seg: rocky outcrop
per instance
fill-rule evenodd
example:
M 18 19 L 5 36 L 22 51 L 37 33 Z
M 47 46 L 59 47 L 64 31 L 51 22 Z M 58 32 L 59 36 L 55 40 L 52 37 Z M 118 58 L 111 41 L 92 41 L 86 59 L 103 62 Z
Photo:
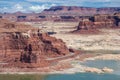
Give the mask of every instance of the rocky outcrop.
M 95 33 L 100 31 L 97 29 L 104 28 L 119 28 L 120 26 L 120 17 L 119 13 L 117 13 L 113 15 L 105 14 L 107 15 L 100 14 L 93 16 L 92 16 L 88 18 L 82 18 L 79 22 L 78 27 L 77 25 L 77 30 L 76 30 L 72 32 L 83 33 L 93 33 L 97 34 Z
M 77 30 L 89 30 L 94 28 L 93 25 L 94 23 L 88 19 L 84 19 L 80 21 L 78 25 Z
M 45 33 L 43 34 L 35 35 L 31 35 L 31 38 L 27 39 L 27 44 L 24 45 L 26 46 L 21 48 L 22 50 L 21 56 L 20 59 L 21 62 L 31 63 L 34 62 L 40 62 L 40 55 L 48 56 L 51 57 L 53 55 L 62 55 L 60 56 L 64 55 L 69 54 L 69 50 L 68 49 L 65 45 L 65 44 L 62 40 L 54 38 L 55 37 L 50 37 Z M 26 40 L 21 41 L 25 43 L 26 43 Z M 22 43 L 21 47 L 23 45 Z M 18 44 L 20 44 L 19 42 Z
M 93 22 L 88 19 L 82 19 L 79 23 L 77 27 L 77 30 L 71 32 L 74 33 L 87 34 L 98 34 L 99 32 L 100 31 L 96 29 L 94 22 Z
M 0 32 L 0 61 L 2 61 L 10 64 L 12 64 L 8 66 L 16 66 L 17 64 L 17 67 L 23 66 L 22 64 L 24 63 L 24 65 L 24 67 L 26 67 L 29 65 L 25 65 L 26 64 L 33 64 L 33 63 L 37 65 L 38 66 L 43 65 L 44 67 L 44 63 L 46 65 L 50 63 L 47 63 L 46 58 L 56 57 L 59 56 L 63 56 L 69 54 L 69 50 L 66 46 L 64 42 L 60 39 L 57 39 L 54 37 L 49 36 L 47 33 L 41 33 L 40 30 L 37 29 L 31 32 L 32 31 L 24 31 L 26 30 L 22 31 L 21 30 L 17 31 L 19 30 L 12 31 L 14 26 L 14 29 L 20 29 L 18 28 L 17 28 L 16 24 L 11 25 L 6 23 L 6 24 L 2 26 L 4 27 L 0 27 L 0 28 L 5 30 L 4 32 Z M 10 30 L 11 30 L 10 32 L 6 32 L 8 28 Z M 30 27 L 29 25 L 29 29 L 33 29 Z M 25 27 L 27 26 L 23 27 L 23 28 L 27 28 Z M 21 65 L 19 65 L 20 63 Z M 40 64 L 41 63 L 43 64 Z
M 94 23 L 97 28 L 104 28 L 115 27 L 119 25 L 116 25 L 116 21 L 117 21 L 114 17 L 114 15 L 110 16 L 111 15 L 95 15 L 94 18 Z

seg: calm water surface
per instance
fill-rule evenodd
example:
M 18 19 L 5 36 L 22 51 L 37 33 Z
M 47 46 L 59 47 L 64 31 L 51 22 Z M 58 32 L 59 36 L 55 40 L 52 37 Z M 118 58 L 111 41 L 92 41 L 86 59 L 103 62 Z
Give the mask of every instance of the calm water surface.
M 47 76 L 43 75 L 0 75 L 0 80 L 120 80 L 120 76 L 119 75 L 109 74 L 102 74 L 88 73 L 78 73 L 74 74 L 61 74 L 57 75 L 59 74 L 55 75 L 45 75 Z

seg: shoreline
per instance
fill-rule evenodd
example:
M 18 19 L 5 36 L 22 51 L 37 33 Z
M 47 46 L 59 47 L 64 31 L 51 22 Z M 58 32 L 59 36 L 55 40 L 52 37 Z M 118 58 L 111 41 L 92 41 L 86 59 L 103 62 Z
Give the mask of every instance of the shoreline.
M 90 56 L 90 54 L 88 58 L 88 56 L 83 58 L 84 59 L 81 59 L 79 60 L 80 57 L 77 56 L 76 58 L 72 59 L 63 60 L 63 61 L 70 62 L 72 66 L 73 67 L 62 68 L 58 70 L 53 70 L 55 69 L 53 67 L 57 67 L 55 66 L 52 67 L 53 69 L 52 68 L 51 70 L 49 66 L 48 69 L 50 71 L 46 71 L 44 70 L 40 72 L 41 71 L 37 71 L 37 69 L 40 69 L 38 68 L 37 68 L 36 67 L 36 71 L 32 71 L 26 72 L 28 71 L 20 71 L 22 72 L 18 71 L 12 71 L 12 68 L 10 71 L 8 67 L 8 70 L 5 72 L 6 71 L 0 72 L 0 74 L 38 74 L 43 75 L 58 74 L 72 74 L 79 73 L 83 72 L 81 73 L 85 72 L 84 73 L 88 72 L 101 74 L 102 73 L 111 73 L 115 70 L 105 67 L 102 69 L 91 67 L 85 66 L 78 64 L 80 65 L 76 64 L 72 64 L 71 62 L 78 61 L 80 62 L 84 62 L 88 60 L 98 60 L 96 59 L 103 60 L 118 60 L 118 59 L 120 56 L 120 54 L 100 54 L 102 55 L 98 55 L 94 56 L 96 55 L 92 56 L 94 55 Z M 61 60 L 60 63 L 62 62 Z M 19 68 L 18 70 L 20 70 Z
M 89 58 L 84 59 L 85 61 L 88 60 L 98 60 L 96 59 L 101 60 L 120 60 L 120 54 L 101 54 L 101 55 Z

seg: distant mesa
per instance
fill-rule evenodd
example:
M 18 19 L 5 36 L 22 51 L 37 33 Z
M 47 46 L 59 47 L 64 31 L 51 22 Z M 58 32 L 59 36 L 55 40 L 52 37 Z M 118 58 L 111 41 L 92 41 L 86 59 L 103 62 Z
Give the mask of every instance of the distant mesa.
M 80 20 L 76 30 L 71 33 L 82 33 L 80 34 L 84 33 L 87 34 L 85 33 L 91 34 L 89 33 L 95 34 L 99 33 L 99 29 L 102 28 L 107 28 L 105 29 L 110 28 L 120 28 L 120 14 L 118 13 L 112 15 L 106 14 L 101 14 L 92 16 L 88 18 L 83 18 Z
M 116 13 L 119 13 L 120 11 L 120 7 L 113 7 L 97 8 L 86 7 L 72 6 L 54 6 L 48 9 L 43 10 L 41 13 L 21 13 L 23 12 L 10 13 L 0 14 L 0 18 L 4 19 L 8 19 L 12 21 L 30 21 L 28 22 L 35 21 L 33 22 L 40 21 L 47 21 L 45 20 L 50 21 L 73 21 L 71 22 L 75 21 L 79 21 L 82 18 L 90 18 L 88 17 L 93 16 L 97 14 L 107 14 L 112 15 Z
M 96 14 L 112 14 L 116 12 L 120 12 L 120 7 L 112 7 L 98 8 L 86 7 L 72 6 L 55 6 L 53 7 L 49 8 L 51 9 L 46 9 L 41 13 L 49 14 L 53 14 L 66 15 L 72 15 L 81 16 L 79 15 L 84 16 L 90 16 Z

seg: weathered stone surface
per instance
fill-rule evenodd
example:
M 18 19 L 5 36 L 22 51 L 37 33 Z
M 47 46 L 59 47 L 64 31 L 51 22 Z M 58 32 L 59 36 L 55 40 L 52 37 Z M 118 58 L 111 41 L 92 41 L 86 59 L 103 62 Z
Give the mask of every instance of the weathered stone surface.
M 4 32 L 0 32 L 0 61 L 6 62 L 10 64 L 9 66 L 16 66 L 17 64 L 17 67 L 21 67 L 22 66 L 22 63 L 26 63 L 26 68 L 30 62 L 30 64 L 34 64 L 32 66 L 36 65 L 39 66 L 43 65 L 43 67 L 45 63 L 45 65 L 50 64 L 45 60 L 47 56 L 49 59 L 50 57 L 59 56 L 63 56 L 69 54 L 69 50 L 66 46 L 64 42 L 60 39 L 57 39 L 54 37 L 49 36 L 47 33 L 40 33 L 39 29 L 38 31 L 37 29 L 32 32 L 26 31 L 27 32 L 19 31 L 12 31 L 13 29 L 13 25 L 14 25 L 14 29 L 19 29 L 17 28 L 16 27 L 14 23 L 12 26 L 11 24 L 7 24 L 6 26 L 3 25 L 4 27 L 1 26 L 0 28 L 3 29 L 5 29 Z M 11 29 L 11 31 L 12 32 L 6 32 L 7 29 Z M 30 26 L 29 29 L 31 29 Z M 39 64 L 42 63 L 41 65 Z M 21 65 L 19 65 L 20 63 Z M 25 68 L 25 65 L 24 66 Z
M 80 21 L 78 25 L 77 30 L 88 30 L 93 28 L 93 25 L 94 23 L 88 19 L 84 19 Z
M 90 18 L 84 18 L 80 20 L 76 30 L 72 32 L 79 33 L 86 33 L 84 34 L 89 33 L 94 33 L 95 34 L 99 32 L 99 30 L 97 29 L 104 28 L 119 28 L 120 26 L 120 18 L 119 13 L 117 13 L 113 15 L 106 14 L 106 15 L 101 14 L 89 17 Z
M 118 26 L 116 24 L 116 19 L 114 18 L 114 14 L 113 16 L 107 15 L 95 15 L 94 18 L 94 23 L 97 28 L 106 28 Z
M 71 32 L 73 33 L 86 34 L 98 34 L 99 32 L 100 31 L 96 29 L 94 22 L 93 22 L 88 19 L 82 19 L 79 23 L 76 30 Z

